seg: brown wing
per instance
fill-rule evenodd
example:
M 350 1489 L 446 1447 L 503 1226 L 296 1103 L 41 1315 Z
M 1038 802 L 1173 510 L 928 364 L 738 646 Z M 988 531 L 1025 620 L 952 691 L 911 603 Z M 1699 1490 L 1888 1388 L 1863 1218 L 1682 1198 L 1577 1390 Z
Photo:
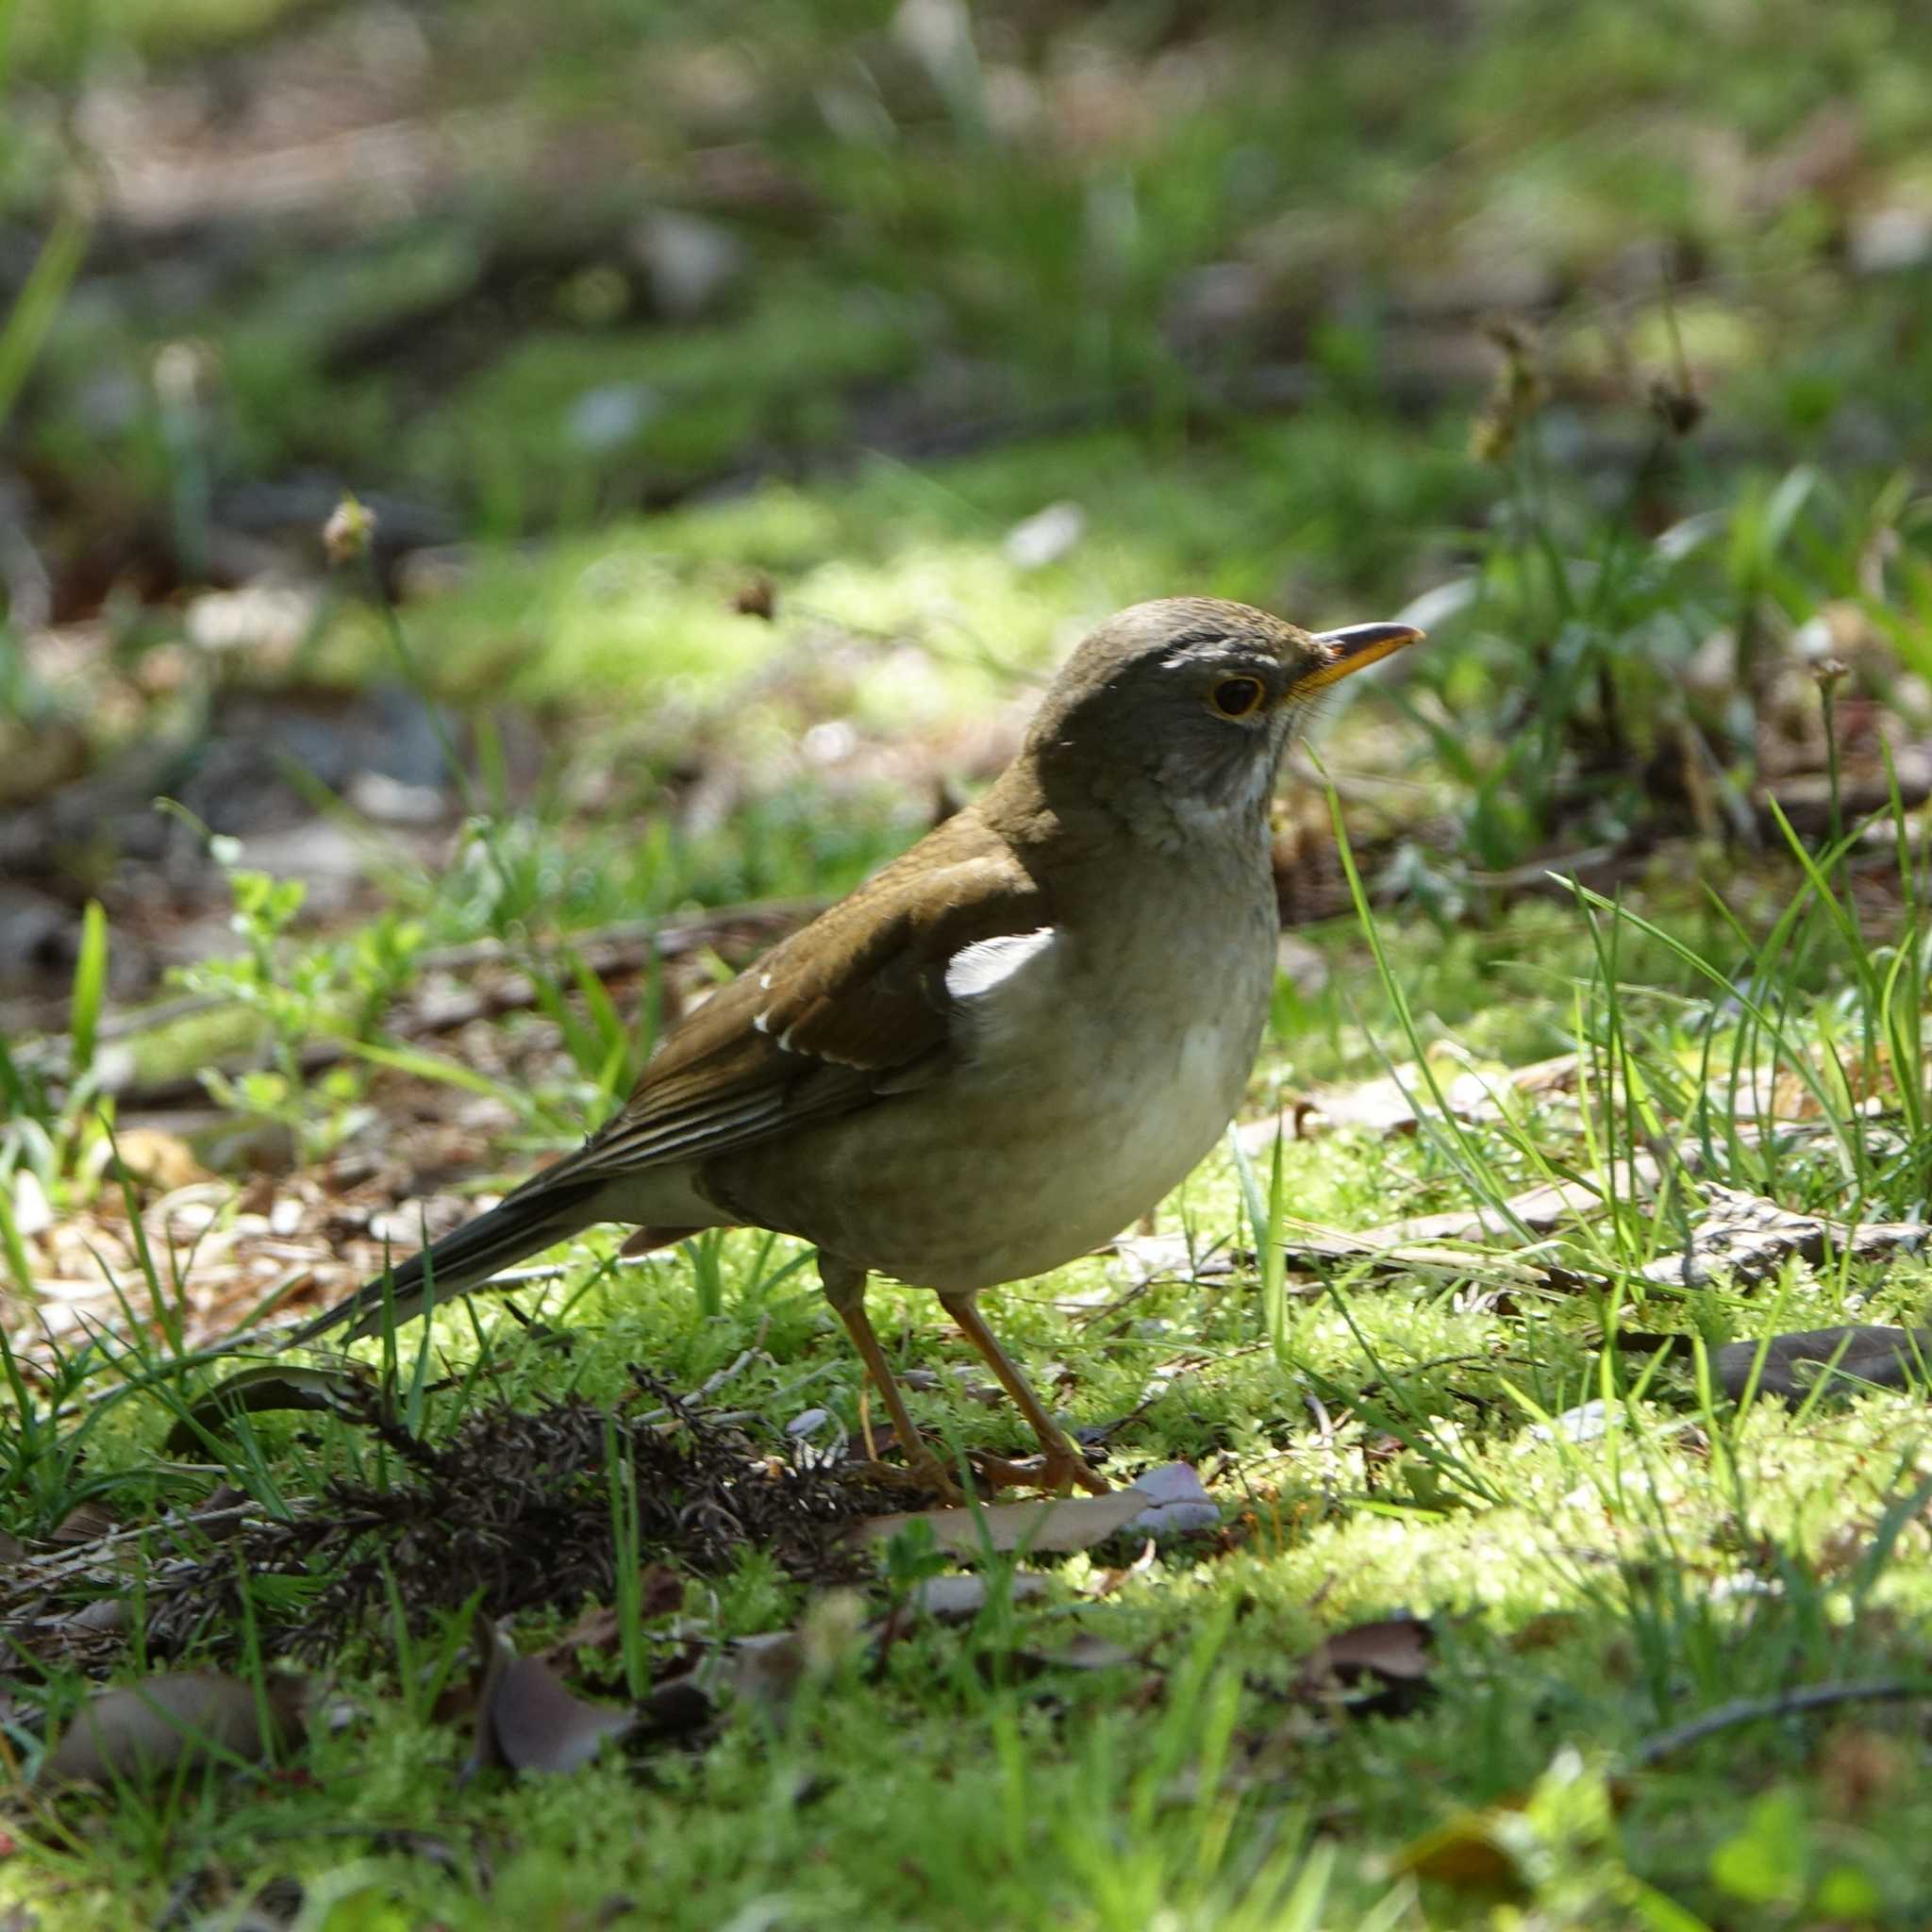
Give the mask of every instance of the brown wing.
M 984 939 L 1032 932 L 1052 923 L 1043 892 L 999 839 L 966 812 L 949 821 L 909 853 L 757 961 L 664 1038 L 625 1107 L 581 1150 L 541 1171 L 545 1186 L 569 1177 L 602 1181 L 657 1164 L 707 1158 L 916 1084 L 941 1061 L 949 1044 L 952 1005 L 942 984 L 947 962 L 963 947 Z

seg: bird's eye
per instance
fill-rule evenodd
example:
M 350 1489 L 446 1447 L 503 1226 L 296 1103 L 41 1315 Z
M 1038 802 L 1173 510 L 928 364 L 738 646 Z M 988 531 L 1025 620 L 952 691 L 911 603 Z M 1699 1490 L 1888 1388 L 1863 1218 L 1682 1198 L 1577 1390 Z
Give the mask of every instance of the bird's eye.
M 1265 688 L 1258 678 L 1242 676 L 1224 679 L 1214 687 L 1211 693 L 1211 704 L 1219 714 L 1228 719 L 1241 719 L 1251 715 L 1261 704 L 1265 696 Z

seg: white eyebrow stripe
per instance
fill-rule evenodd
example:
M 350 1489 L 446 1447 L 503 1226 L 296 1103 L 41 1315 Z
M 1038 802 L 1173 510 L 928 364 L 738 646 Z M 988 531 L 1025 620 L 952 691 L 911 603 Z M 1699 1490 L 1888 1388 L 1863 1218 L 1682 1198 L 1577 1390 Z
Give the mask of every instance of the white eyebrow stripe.
M 944 982 L 948 994 L 958 1001 L 983 996 L 1006 982 L 1050 948 L 1057 938 L 1053 927 L 1043 926 L 1024 934 L 1001 936 L 972 943 L 951 957 L 945 968 Z

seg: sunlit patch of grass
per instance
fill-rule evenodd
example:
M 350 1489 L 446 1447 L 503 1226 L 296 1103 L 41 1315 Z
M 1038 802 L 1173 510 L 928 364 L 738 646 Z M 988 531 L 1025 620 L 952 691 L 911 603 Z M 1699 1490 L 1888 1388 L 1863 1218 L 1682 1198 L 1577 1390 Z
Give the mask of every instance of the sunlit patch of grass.
M 1419 423 L 1390 405 L 1395 328 L 1359 295 L 1291 352 L 1304 406 L 1280 417 L 1191 405 L 1158 341 L 1173 275 L 1257 231 L 1293 308 L 1359 247 L 1401 280 L 1471 232 L 1577 275 L 1658 225 L 1756 274 L 1750 309 L 1707 291 L 1674 309 L 1675 341 L 1724 388 L 1725 439 L 1827 439 L 1847 407 L 1920 420 L 1914 276 L 1824 303 L 1776 280 L 1813 261 L 1816 197 L 1721 233 L 1663 103 L 1720 93 L 1762 158 L 1827 101 L 1855 100 L 1870 158 L 1917 137 L 1924 79 L 1891 48 L 1895 8 L 1809 9 L 1829 58 L 1792 58 L 1794 9 L 1524 12 L 1444 51 L 1436 24 L 1306 54 L 1283 100 L 1217 95 L 1110 148 L 958 166 L 970 101 L 930 99 L 875 149 L 827 132 L 811 106 L 779 130 L 785 157 L 853 217 L 809 263 L 776 243 L 744 306 L 704 330 L 547 327 L 397 423 L 392 387 L 314 378 L 325 336 L 434 299 L 461 277 L 459 251 L 269 278 L 225 349 L 243 455 L 272 474 L 290 450 L 445 486 L 485 533 L 406 614 L 440 691 L 541 703 L 566 748 L 538 807 L 431 869 L 396 864 L 384 890 L 431 941 L 572 929 L 740 898 L 837 892 L 919 831 L 930 805 L 903 784 L 827 793 L 797 741 L 833 716 L 876 747 L 1008 704 L 1091 619 L 1142 595 L 1216 591 L 1319 621 L 1382 615 L 1467 568 L 1477 597 L 1410 666 L 1401 695 L 1437 734 L 1414 795 L 1450 798 L 1459 829 L 1437 911 L 1309 932 L 1326 977 L 1282 999 L 1246 1113 L 1295 1089 L 1424 1063 L 1438 1081 L 1578 1051 L 1586 1102 L 1388 1135 L 1345 1128 L 1281 1149 L 1281 1203 L 1296 1220 L 1358 1232 L 1669 1145 L 1704 1091 L 1696 1168 L 1567 1237 L 1581 1286 L 1498 1285 L 1486 1272 L 1296 1265 L 1270 1330 L 1236 1165 L 1216 1154 L 1156 1218 L 1236 1258 L 1231 1273 L 1144 1282 L 1095 1257 L 988 1298 L 988 1315 L 1074 1424 L 1108 1425 L 1116 1475 L 1186 1455 L 1213 1475 L 1228 1533 L 1112 1580 L 1114 1552 L 1072 1558 L 1024 1617 L 912 1633 L 875 1677 L 855 1655 L 830 1658 L 788 1713 L 741 1707 L 708 1748 L 552 1782 L 456 1781 L 466 1738 L 422 1720 L 400 1652 L 375 1629 L 333 1659 L 350 1710 L 285 1779 L 192 1789 L 16 1829 L 0 1892 L 56 1928 L 162 1917 L 190 1892 L 299 1874 L 319 1925 L 491 1925 L 633 1906 L 666 1925 L 1260 1927 L 1799 1924 L 1919 1924 L 1931 1825 L 1914 1723 L 1878 1706 L 1743 1725 L 1646 1771 L 1642 1740 L 1728 1698 L 1917 1670 L 1927 1600 L 1923 1390 L 1828 1394 L 1797 1410 L 1712 1394 L 1697 1352 L 1804 1326 L 1924 1318 L 1926 1262 L 1789 1264 L 1757 1287 L 1645 1281 L 1713 1179 L 1835 1214 L 1911 1215 L 1924 1195 L 1923 941 L 1857 927 L 1830 854 L 1718 859 L 1704 897 L 1677 844 L 1613 905 L 1574 894 L 1498 907 L 1494 874 L 1545 859 L 1573 723 L 1610 688 L 1646 728 L 1682 702 L 1684 654 L 1742 611 L 1789 626 L 1824 598 L 1858 595 L 1923 643 L 1859 571 L 1884 558 L 1903 609 L 1925 568 L 1909 483 L 1796 465 L 1740 477 L 1693 441 L 1684 473 L 1714 513 L 1699 545 L 1668 555 L 1603 508 L 1591 424 L 1562 416 L 1511 475 L 1469 460 L 1462 405 Z M 771 1439 L 808 1407 L 857 1436 L 865 1390 L 799 1243 L 742 1230 L 618 1270 L 608 1231 L 557 1250 L 563 1275 L 515 1297 L 549 1334 L 480 1299 L 397 1338 L 409 1401 L 441 1434 L 476 1395 L 620 1397 L 637 1362 L 689 1389 L 742 1362 L 716 1396 Z M 39 1537 L 92 1495 L 142 1514 L 204 1494 L 217 1467 L 165 1452 L 183 1397 L 216 1372 L 162 1339 L 8 1387 L 20 1425 L 0 1436 L 0 1528 Z M 1400 1718 L 1321 1725 L 1285 1694 L 1309 1645 L 1353 1621 L 1407 1608 L 1439 1617 L 1434 1705 Z M 849 447 L 892 438 L 868 390 L 964 338 L 1004 366 L 987 388 L 1004 448 L 919 466 Z M 1013 1451 L 1022 1434 L 927 1293 L 880 1283 L 874 1310 L 894 1362 L 941 1371 L 914 1410 L 959 1443 Z M 207 1454 L 264 1502 L 380 1465 L 366 1435 L 335 1418 L 268 1416 Z M 812 1593 L 754 1552 L 645 1637 L 654 1651 L 789 1625 Z M 1500 1906 L 1401 1872 L 1404 1846 L 1483 1806 L 1533 1840 Z M 506 1172 L 555 1144 L 616 1079 L 598 1013 L 528 1091 Z M 621 89 L 636 9 L 583 7 L 568 58 L 515 83 L 566 115 L 573 87 Z M 1008 1679 L 1007 1654 L 1076 1624 L 1140 1651 L 1163 1672 Z M 753 774 L 722 826 L 687 832 L 665 792 L 683 745 Z M 662 516 L 574 525 L 774 453 L 808 474 Z M 1768 1058 L 1803 1108 L 1794 1126 L 1754 1138 L 1729 1075 Z M 54 356 L 63 379 L 149 352 L 83 309 Z M 1062 556 L 1029 571 L 1005 548 L 1012 525 L 1059 501 L 1085 520 Z M 226 1012 L 184 1024 L 165 1064 L 192 1068 L 241 1043 Z M 274 0 L 214 0 L 178 11 L 185 35 L 242 32 Z M 563 779 L 614 747 L 618 796 L 586 823 Z M 385 642 L 346 614 L 316 663 L 359 676 Z M 1136 426 L 1037 436 L 1028 411 L 1069 399 Z M 1556 363 L 1588 391 L 1622 367 L 1570 336 Z M 1643 358 L 1675 354 L 1661 310 L 1617 315 Z M 809 53 L 830 30 L 795 9 L 766 45 Z M 626 419 L 584 398 L 630 389 L 636 423 L 603 449 L 582 440 Z M 774 579 L 775 623 L 730 608 L 755 572 Z M 1591 843 L 1621 832 L 1609 785 L 1589 800 Z M 149 422 L 128 438 L 157 491 L 168 475 Z M 373 990 L 345 964 L 317 1024 Z M 1649 147 L 1595 110 L 1649 104 Z M 160 41 L 146 0 L 96 9 Z M 175 1302 L 165 1256 L 128 1292 Z M 99 1147 L 99 1126 L 55 1121 L 60 1147 Z M 1443 78 L 1400 125 L 1422 58 Z M 1680 1904 L 1638 1911 L 1640 1880 Z M 1682 1352 L 1623 1351 L 1631 1330 Z
M 482 549 L 454 587 L 411 605 L 407 616 L 440 683 L 459 691 L 479 675 L 528 696 L 570 704 L 589 689 L 668 707 L 757 699 L 756 674 L 791 651 L 803 658 L 790 675 L 841 675 L 867 735 L 882 737 L 1007 699 L 1062 653 L 1084 627 L 1126 603 L 1185 591 L 1282 604 L 1311 625 L 1391 610 L 1407 593 L 1372 586 L 1396 525 L 1453 515 L 1474 499 L 1475 479 L 1453 462 L 1405 464 L 1396 441 L 1352 418 L 1314 415 L 1256 433 L 1239 453 L 1205 448 L 1150 471 L 1128 436 L 1087 435 L 917 469 L 877 458 L 848 477 L 763 486 L 747 495 L 553 542 L 539 553 Z M 1060 501 L 1075 507 L 1078 533 L 1050 564 L 1033 568 L 1004 547 L 1015 525 Z M 774 580 L 777 623 L 734 614 L 730 601 L 757 571 Z M 344 670 L 377 648 L 373 627 L 346 614 L 327 655 Z M 902 642 L 920 646 L 921 659 L 894 652 Z
M 853 426 L 847 394 L 858 383 L 884 384 L 906 376 L 919 345 L 916 317 L 873 291 L 842 291 L 782 274 L 770 278 L 742 315 L 688 328 L 523 334 L 495 364 L 424 414 L 406 438 L 404 463 L 448 491 L 475 491 L 481 500 L 483 527 L 504 537 L 533 527 L 572 526 L 650 495 L 668 495 L 752 459 L 802 456 L 849 439 Z
M 1291 1925 L 1294 1885 L 1316 1924 L 1492 1924 L 1472 1901 L 1393 1877 L 1394 1856 L 1479 1806 L 1521 1818 L 1544 1847 L 1509 1882 L 1546 1913 L 1580 1897 L 1594 1925 L 1645 1884 L 1715 1924 L 1759 1871 L 1757 1809 L 1784 1790 L 1811 1817 L 1848 1790 L 1748 1725 L 1622 1784 L 1614 1836 L 1584 1820 L 1608 1774 L 1679 1717 L 1803 1683 L 1888 1678 L 1932 1604 L 1917 1516 L 1898 1512 L 1924 1477 L 1923 1391 L 1831 1397 L 1804 1410 L 1707 1399 L 1693 1363 L 1607 1349 L 1606 1322 L 1716 1340 L 1918 1311 L 1932 1274 L 1915 1257 L 1882 1270 L 1789 1267 L 1774 1284 L 1626 1295 L 1620 1309 L 1589 1290 L 1484 1291 L 1483 1281 L 1341 1267 L 1290 1273 L 1284 1352 L 1272 1346 L 1251 1270 L 1130 1285 L 1114 1262 L 1094 1257 L 989 1298 L 988 1313 L 1024 1362 L 1063 1367 L 1055 1398 L 1074 1424 L 1119 1422 L 1108 1446 L 1117 1474 L 1184 1454 L 1218 1475 L 1236 1546 L 1174 1550 L 1091 1603 L 1099 1557 L 1074 1557 L 1019 1625 L 913 1632 L 881 1678 L 832 1657 L 785 1716 L 742 1709 L 699 1757 L 659 1756 L 643 1785 L 604 1766 L 561 1784 L 454 1786 L 460 1734 L 410 1718 L 379 1640 L 343 1659 L 357 1721 L 309 1747 L 305 1786 L 211 1795 L 168 1827 L 232 1872 L 298 1873 L 310 1887 L 461 1925 L 499 1923 L 506 1904 L 657 1890 L 667 1924 L 698 1926 L 781 1901 L 789 1924 L 832 1926 L 870 1913 L 946 1928 L 984 1922 L 987 1869 L 1016 1920 L 1125 1927 L 1170 1908 L 1189 1924 Z M 616 1399 L 640 1360 L 686 1388 L 741 1363 L 715 1398 L 777 1427 L 813 1407 L 857 1436 L 863 1384 L 796 1242 L 740 1230 L 707 1250 L 702 1295 L 691 1257 L 675 1250 L 615 1273 L 604 1233 L 560 1251 L 568 1275 L 517 1298 L 573 1337 L 568 1350 L 478 1301 L 398 1338 L 405 1381 L 428 1344 L 427 1426 L 450 1427 L 468 1396 L 435 1388 L 442 1364 L 471 1358 L 481 1321 L 490 1391 L 527 1402 L 568 1386 L 595 1402 Z M 1565 1036 L 1604 1071 L 1591 1091 L 1607 1145 L 1628 1145 L 1630 1095 L 1734 1052 L 1745 1016 L 1724 1013 L 1707 1055 L 1696 1032 L 1712 1009 L 1665 994 L 1675 955 L 1632 924 L 1614 941 L 1574 904 L 1524 907 L 1482 945 L 1446 945 L 1422 922 L 1377 922 L 1384 982 L 1358 929 L 1328 933 L 1338 1012 L 1323 1072 L 1360 1078 L 1513 1005 L 1490 1044 L 1537 1056 Z M 1295 1218 L 1341 1228 L 1509 1191 L 1542 1159 L 1582 1162 L 1576 1120 L 1553 1110 L 1391 1138 L 1349 1129 L 1283 1146 L 1280 1186 Z M 1405 1718 L 1312 1729 L 1286 1697 L 1299 1657 L 1327 1631 L 1406 1608 L 1438 1618 L 1435 1701 Z M 1907 1778 L 1857 1795 L 1857 1831 L 1798 1826 L 1804 1893 L 1872 1899 L 1871 1924 L 1908 1924 L 1924 1801 Z M 1122 1703 L 1131 1679 L 1050 1677 L 1051 1694 L 1001 1681 L 997 1658 L 1077 1620 L 1167 1673 L 1155 1717 Z M 228 1475 L 246 1484 L 371 1467 L 368 1442 L 336 1419 L 262 1416 Z M 176 1404 L 125 1397 L 92 1430 L 90 1481 L 130 1502 L 144 1496 Z M 68 1858 L 77 1924 L 110 1883 L 144 1897 L 171 1872 L 148 1820 L 107 1815 L 84 1857 Z M 755 1561 L 685 1605 L 710 1637 L 786 1625 L 810 1595 Z M 874 1312 L 897 1363 L 978 1374 L 929 1295 L 882 1283 Z M 1157 1223 L 1240 1254 L 1253 1238 L 1232 1161 L 1207 1161 Z M 1819 982 L 1787 989 L 1783 1052 L 1810 1051 L 1842 988 L 1820 953 L 1836 919 L 1813 886 L 1817 945 L 1785 947 Z M 1014 1448 L 1014 1420 L 945 1374 L 911 1398 L 924 1422 L 968 1444 Z M 488 1885 L 467 1860 L 411 1861 L 362 1835 L 402 1828 L 464 1843 L 507 1832 Z M 1853 1706 L 1833 1735 L 1856 1734 L 1872 1753 L 1909 1749 L 1892 1718 Z M 1301 1074 L 1291 1035 L 1257 1074 L 1256 1108 Z M 1901 998 L 1897 976 L 1851 964 L 1857 998 Z M 58 1514 L 58 1457 L 43 1462 L 35 1525 Z M 1281 1807 L 1313 1782 L 1323 1793 L 1301 1836 Z M 0 1871 L 0 1886 L 56 1869 L 32 1849 Z

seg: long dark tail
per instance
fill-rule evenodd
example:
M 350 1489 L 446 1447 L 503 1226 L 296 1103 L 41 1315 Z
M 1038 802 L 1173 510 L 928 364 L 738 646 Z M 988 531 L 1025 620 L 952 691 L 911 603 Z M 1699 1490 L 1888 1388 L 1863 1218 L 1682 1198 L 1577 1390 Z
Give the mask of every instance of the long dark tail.
M 433 1299 L 437 1306 L 475 1292 L 497 1273 L 580 1229 L 596 1218 L 589 1206 L 598 1185 L 592 1182 L 575 1186 L 528 1186 L 392 1269 L 389 1282 L 380 1275 L 288 1337 L 285 1345 L 303 1345 L 349 1323 L 348 1341 L 379 1331 L 389 1308 L 397 1325 L 418 1318 Z

